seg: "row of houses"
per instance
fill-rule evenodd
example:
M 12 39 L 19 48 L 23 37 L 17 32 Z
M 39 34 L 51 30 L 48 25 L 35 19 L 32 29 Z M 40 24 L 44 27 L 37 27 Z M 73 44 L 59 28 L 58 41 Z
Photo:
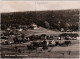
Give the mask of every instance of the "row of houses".
M 27 30 L 33 30 L 38 29 L 38 27 L 35 23 L 31 23 L 33 24 L 26 26 L 28 25 L 19 25 L 18 28 L 17 28 L 13 26 L 10 26 L 6 29 L 9 30 L 13 30 L 17 29 L 18 31 Z

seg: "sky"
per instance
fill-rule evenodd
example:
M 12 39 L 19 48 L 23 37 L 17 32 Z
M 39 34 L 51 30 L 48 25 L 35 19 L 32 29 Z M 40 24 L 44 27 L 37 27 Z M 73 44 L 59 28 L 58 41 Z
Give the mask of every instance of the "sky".
M 1 7 L 0 10 L 1 13 L 12 12 L 17 12 L 30 11 L 36 11 L 49 10 L 58 10 L 71 9 L 80 9 L 80 1 L 1 1 L 0 4 L 1 4 L 0 7 Z

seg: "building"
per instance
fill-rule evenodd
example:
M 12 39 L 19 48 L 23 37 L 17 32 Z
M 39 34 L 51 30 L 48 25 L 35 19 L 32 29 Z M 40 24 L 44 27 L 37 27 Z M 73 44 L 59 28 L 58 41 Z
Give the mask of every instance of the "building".
M 34 23 L 32 24 L 31 25 L 32 29 L 38 29 L 38 26 Z

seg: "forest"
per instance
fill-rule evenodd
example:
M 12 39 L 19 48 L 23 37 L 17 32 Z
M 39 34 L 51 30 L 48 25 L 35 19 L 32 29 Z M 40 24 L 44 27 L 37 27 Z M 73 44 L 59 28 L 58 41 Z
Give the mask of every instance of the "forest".
M 5 13 L 1 13 L 1 29 L 4 29 L 15 24 L 15 25 L 19 26 L 17 25 L 24 25 L 28 26 L 33 23 L 34 23 L 39 26 L 49 29 L 54 30 L 52 29 L 56 29 L 61 30 L 62 27 L 64 30 L 68 30 L 68 29 L 73 31 L 77 31 L 79 27 L 79 10 L 77 9 L 71 9 L 69 10 L 53 10 L 39 11 L 31 11 L 17 12 Z

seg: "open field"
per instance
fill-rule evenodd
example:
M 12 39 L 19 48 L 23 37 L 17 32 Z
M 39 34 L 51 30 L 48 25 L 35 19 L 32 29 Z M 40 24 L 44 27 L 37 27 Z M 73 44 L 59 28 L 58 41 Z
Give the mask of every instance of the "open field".
M 23 33 L 26 35 L 24 36 L 34 35 L 38 35 L 43 34 L 52 35 L 59 36 L 59 34 L 66 33 L 75 33 L 79 34 L 80 32 L 80 31 L 72 32 L 63 32 L 50 30 L 42 27 L 37 28 L 39 29 L 30 30 L 24 31 L 24 30 L 20 32 L 17 32 L 18 34 Z M 2 33 L 6 31 L 1 31 L 0 33 Z
M 17 57 L 21 57 L 26 58 L 24 57 L 29 58 L 35 58 L 35 57 L 39 58 L 37 57 L 42 58 L 78 58 L 79 56 L 79 41 L 74 41 L 73 44 L 72 44 L 68 46 L 58 46 L 52 47 L 48 47 L 48 49 L 44 50 L 43 51 L 42 47 L 37 48 L 37 52 L 36 50 L 32 50 L 32 51 L 27 49 L 27 45 L 25 44 L 18 44 L 6 45 L 2 45 L 1 48 L 2 48 L 1 52 L 3 59 L 5 57 L 9 58 L 10 57 L 15 57 L 13 58 Z M 21 53 L 15 51 L 14 46 L 18 46 L 18 49 L 21 49 Z M 70 52 L 70 53 L 69 54 L 69 52 Z

